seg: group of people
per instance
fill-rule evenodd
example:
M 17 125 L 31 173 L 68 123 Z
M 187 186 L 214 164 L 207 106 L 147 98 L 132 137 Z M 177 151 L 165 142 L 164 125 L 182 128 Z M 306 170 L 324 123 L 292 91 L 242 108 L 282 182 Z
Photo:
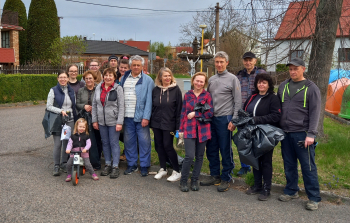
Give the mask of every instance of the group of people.
M 166 179 L 172 182 L 180 180 L 180 190 L 184 192 L 191 190 L 198 191 L 200 186 L 216 185 L 219 192 L 227 191 L 233 181 L 232 177 L 234 166 L 232 147 L 232 133 L 236 128 L 232 121 L 238 117 L 238 112 L 241 108 L 253 117 L 252 124 L 270 124 L 281 128 L 286 135 L 281 145 L 287 184 L 279 200 L 286 201 L 298 198 L 298 159 L 301 165 L 305 187 L 309 200 L 306 205 L 307 210 L 316 210 L 321 200 L 315 158 L 315 139 L 320 111 L 320 91 L 314 83 L 304 77 L 305 65 L 303 60 L 295 58 L 288 63 L 290 78 L 279 85 L 277 96 L 274 92 L 274 86 L 271 76 L 262 69 L 256 67 L 257 60 L 254 53 L 248 52 L 243 55 L 242 61 L 245 68 L 235 75 L 227 71 L 229 60 L 227 53 L 220 51 L 215 54 L 214 59 L 217 74 L 208 79 L 207 74 L 202 72 L 195 73 L 191 79 L 192 90 L 185 93 L 184 97 L 170 69 L 162 67 L 154 81 L 143 72 L 144 60 L 141 56 L 123 56 L 119 59 L 114 55 L 109 58 L 110 67 L 99 73 L 99 63 L 95 61 L 90 62 L 90 70 L 84 73 L 85 87 L 76 78 L 77 70 L 75 65 L 70 66 L 67 72 L 59 72 L 57 85 L 50 90 L 47 102 L 47 110 L 67 116 L 67 124 L 75 130 L 70 142 L 63 142 L 63 151 L 61 151 L 60 136 L 54 134 L 54 176 L 59 175 L 60 168 L 67 166 L 68 175 L 66 181 L 71 181 L 70 167 L 73 161 L 67 161 L 67 155 L 79 144 L 82 149 L 85 165 L 94 180 L 99 179 L 94 171 L 101 168 L 100 160 L 102 150 L 105 158 L 105 165 L 100 176 L 119 177 L 120 141 L 124 142 L 124 152 L 128 167 L 123 174 L 128 175 L 138 170 L 138 159 L 141 176 L 147 176 L 151 161 L 151 143 L 150 128 L 153 132 L 155 148 L 159 158 L 160 169 L 154 178 L 158 180 L 168 175 L 167 162 L 171 164 L 174 172 Z M 259 194 L 258 199 L 266 202 L 270 196 L 272 173 L 272 162 L 273 150 L 259 157 L 259 170 L 253 168 L 254 184 L 246 193 L 250 195 Z M 180 138 L 183 138 L 186 154 L 180 171 L 177 153 L 173 146 L 174 136 L 178 130 Z M 198 182 L 205 152 L 209 161 L 210 177 L 203 181 Z M 86 120 L 80 119 L 74 124 L 78 117 L 77 111 L 90 114 L 93 130 L 89 131 Z M 250 166 L 242 163 L 237 175 L 242 175 L 252 170 Z M 96 144 L 94 156 L 87 160 L 89 148 Z M 194 164 L 189 187 L 188 183 L 191 167 Z M 94 133 L 94 140 L 89 140 L 88 133 Z

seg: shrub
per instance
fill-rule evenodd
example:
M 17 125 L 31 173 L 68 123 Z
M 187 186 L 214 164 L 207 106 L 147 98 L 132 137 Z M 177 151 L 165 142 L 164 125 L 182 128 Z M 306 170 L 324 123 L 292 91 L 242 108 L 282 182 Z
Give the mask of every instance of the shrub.
M 276 72 L 285 72 L 289 70 L 287 66 L 285 65 L 287 64 L 277 64 L 276 67 Z

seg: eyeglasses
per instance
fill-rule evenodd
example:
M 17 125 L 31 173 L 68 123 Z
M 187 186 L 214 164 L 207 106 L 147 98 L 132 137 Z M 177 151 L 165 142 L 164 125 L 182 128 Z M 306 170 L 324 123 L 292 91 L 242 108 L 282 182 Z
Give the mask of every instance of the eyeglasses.
M 69 71 L 69 73 L 78 73 L 78 71 Z

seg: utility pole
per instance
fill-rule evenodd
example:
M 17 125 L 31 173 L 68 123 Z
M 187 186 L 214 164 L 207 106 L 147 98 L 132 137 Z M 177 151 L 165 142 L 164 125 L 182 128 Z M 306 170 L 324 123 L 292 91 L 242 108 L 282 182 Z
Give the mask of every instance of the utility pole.
M 219 41 L 219 10 L 223 8 L 221 8 L 219 7 L 219 3 L 217 3 L 215 7 L 216 16 L 215 23 L 215 53 L 216 53 L 220 50 Z

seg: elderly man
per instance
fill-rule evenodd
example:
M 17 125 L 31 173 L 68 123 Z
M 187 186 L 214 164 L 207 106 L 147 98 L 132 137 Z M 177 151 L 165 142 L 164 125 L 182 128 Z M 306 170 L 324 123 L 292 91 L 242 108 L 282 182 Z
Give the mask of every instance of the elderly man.
M 288 62 L 290 78 L 280 84 L 278 91 L 278 95 L 282 103 L 282 116 L 280 122 L 280 126 L 286 134 L 285 138 L 281 143 L 282 155 L 284 162 L 284 166 L 287 183 L 284 190 L 284 194 L 279 197 L 280 200 L 285 202 L 299 197 L 298 193 L 299 189 L 298 184 L 298 159 L 301 166 L 305 190 L 309 200 L 306 205 L 306 209 L 311 210 L 317 210 L 319 201 L 321 201 L 317 170 L 315 162 L 315 138 L 317 134 L 317 129 L 321 106 L 321 97 L 319 88 L 311 81 L 304 77 L 305 65 L 304 61 L 298 57 Z
M 226 68 L 229 62 L 227 53 L 219 50 L 214 57 L 217 74 L 210 78 L 207 90 L 211 93 L 213 101 L 214 113 L 211 124 L 211 129 L 212 139 L 208 140 L 206 153 L 209 163 L 211 178 L 206 181 L 199 183 L 203 186 L 218 185 L 217 191 L 222 192 L 229 190 L 230 182 L 232 180 L 231 173 L 234 168 L 234 165 L 232 149 L 232 132 L 236 127 L 231 122 L 232 119 L 237 117 L 238 111 L 242 107 L 241 94 L 241 89 L 239 81 L 236 76 L 226 70 Z M 221 163 L 223 167 L 220 177 L 220 158 L 219 153 L 221 153 L 222 161 Z
M 144 60 L 140 55 L 135 55 L 130 58 L 129 62 L 131 71 L 127 71 L 121 80 L 120 84 L 124 90 L 125 103 L 124 134 L 125 155 L 126 155 L 128 166 L 124 173 L 126 176 L 138 170 L 137 169 L 137 162 L 138 158 L 137 141 L 139 145 L 141 176 L 148 176 L 148 169 L 150 165 L 151 157 L 151 143 L 149 123 L 152 109 L 152 91 L 154 87 L 154 82 L 149 76 L 143 73 Z
M 254 84 L 255 78 L 257 74 L 265 70 L 256 67 L 257 60 L 255 54 L 251 52 L 245 52 L 242 58 L 242 62 L 244 66 L 244 69 L 239 71 L 237 75 L 238 80 L 239 79 L 241 87 L 242 102 L 242 106 L 255 89 Z M 237 176 L 241 176 L 251 171 L 251 170 L 250 166 L 245 164 L 241 162 L 241 169 L 238 171 Z

